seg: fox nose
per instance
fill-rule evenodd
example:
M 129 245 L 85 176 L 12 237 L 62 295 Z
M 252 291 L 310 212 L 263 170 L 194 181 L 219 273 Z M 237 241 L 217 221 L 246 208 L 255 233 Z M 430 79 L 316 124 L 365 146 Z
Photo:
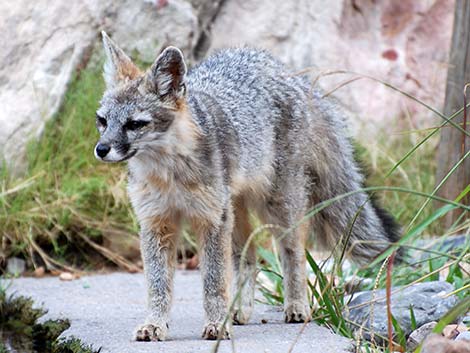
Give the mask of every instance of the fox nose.
M 96 147 L 96 154 L 101 158 L 105 157 L 109 152 L 111 148 L 110 147 L 110 146 L 102 144 L 98 144 Z

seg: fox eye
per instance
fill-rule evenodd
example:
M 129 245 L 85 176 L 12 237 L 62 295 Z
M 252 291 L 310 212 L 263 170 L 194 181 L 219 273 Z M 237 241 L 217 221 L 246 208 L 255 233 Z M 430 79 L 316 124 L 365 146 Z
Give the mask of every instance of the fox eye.
M 97 121 L 101 126 L 106 127 L 107 125 L 107 120 L 103 117 L 97 114 L 96 117 Z
M 124 125 L 125 129 L 133 131 L 133 130 L 137 130 L 149 124 L 149 121 L 139 120 L 130 120 Z

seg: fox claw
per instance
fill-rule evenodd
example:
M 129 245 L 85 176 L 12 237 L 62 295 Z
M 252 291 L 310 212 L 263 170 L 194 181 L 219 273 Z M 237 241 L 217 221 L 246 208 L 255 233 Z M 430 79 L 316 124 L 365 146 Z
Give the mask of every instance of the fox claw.
M 139 327 L 138 327 L 135 333 L 135 340 L 138 341 L 163 341 L 165 338 L 167 329 L 161 326 L 152 324 L 145 324 Z
M 230 337 L 229 333 L 225 327 L 224 328 L 222 324 L 209 323 L 204 327 L 202 335 L 202 338 L 208 340 L 226 339 L 230 339 Z
M 298 323 L 309 322 L 311 319 L 310 309 L 308 305 L 306 305 L 298 303 L 293 303 L 287 305 L 284 311 L 285 313 L 285 322 L 290 323 Z

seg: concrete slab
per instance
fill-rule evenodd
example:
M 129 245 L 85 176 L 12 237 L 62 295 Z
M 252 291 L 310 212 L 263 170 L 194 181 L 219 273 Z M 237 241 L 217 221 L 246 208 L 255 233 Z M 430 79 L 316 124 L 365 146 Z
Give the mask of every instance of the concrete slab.
M 44 318 L 68 318 L 71 322 L 71 327 L 62 335 L 66 337 L 73 336 L 80 338 L 84 343 L 91 344 L 96 348 L 102 347 L 102 352 L 123 353 L 144 352 L 178 353 L 215 352 L 216 341 L 205 341 L 200 338 L 204 320 L 202 304 L 202 287 L 200 275 L 197 271 L 178 271 L 175 280 L 175 292 L 168 340 L 163 342 L 132 342 L 132 333 L 135 327 L 145 319 L 146 292 L 143 274 L 118 273 L 88 276 L 74 281 L 64 282 L 55 277 L 42 279 L 26 278 L 15 279 L 8 291 L 32 297 L 38 305 L 42 305 L 50 311 Z M 334 353 L 345 353 L 351 350 L 351 341 L 334 334 L 327 329 L 311 323 L 302 328 L 303 324 L 284 324 L 282 308 L 257 304 L 250 323 L 243 326 L 235 326 L 231 340 L 220 342 L 217 352 L 260 353 L 307 353 L 311 352 Z M 261 323 L 262 319 L 267 320 L 266 324 Z

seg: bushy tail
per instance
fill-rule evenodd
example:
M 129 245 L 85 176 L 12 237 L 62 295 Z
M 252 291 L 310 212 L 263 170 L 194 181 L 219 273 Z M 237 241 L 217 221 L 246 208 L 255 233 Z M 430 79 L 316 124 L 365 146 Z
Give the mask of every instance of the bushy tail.
M 346 256 L 359 263 L 365 263 L 375 258 L 386 250 L 400 239 L 400 228 L 392 216 L 377 204 L 377 201 L 373 199 L 363 204 L 363 198 L 368 196 L 364 193 L 361 197 L 350 196 L 352 200 L 347 200 L 336 202 L 326 208 L 314 216 L 313 223 L 314 233 L 317 239 L 322 244 L 328 248 L 343 252 L 344 248 Z M 402 260 L 402 252 L 398 251 L 396 258 Z
M 347 251 L 344 253 L 357 262 L 366 263 L 386 250 L 399 239 L 399 228 L 392 216 L 382 209 L 372 195 L 367 194 L 364 190 L 365 172 L 358 160 L 351 140 L 348 136 L 343 125 L 345 118 L 331 101 L 323 99 L 319 99 L 314 102 L 319 109 L 314 113 L 324 119 L 312 119 L 311 134 L 317 138 L 311 140 L 313 154 L 310 161 L 311 163 L 307 171 L 310 178 L 311 202 L 312 206 L 345 194 L 349 195 L 329 205 L 314 216 L 312 221 L 315 237 L 322 244 L 335 249 L 341 248 Z
M 397 242 L 400 238 L 400 227 L 392 215 L 382 208 L 379 204 L 377 198 L 373 197 L 371 199 L 372 206 L 381 222 L 383 228 L 387 235 L 390 242 L 393 243 Z
M 354 192 L 349 196 L 345 197 L 338 201 L 333 203 L 314 216 L 312 224 L 315 236 L 320 243 L 331 249 L 346 249 L 345 254 L 353 260 L 359 263 L 365 263 L 377 257 L 400 239 L 400 228 L 393 217 L 380 206 L 376 198 L 361 190 L 364 186 L 364 175 L 358 165 L 350 163 L 338 164 L 330 167 L 330 179 L 316 177 L 317 187 L 312 196 L 313 204 L 344 194 Z M 403 253 L 399 252 L 397 258 L 401 258 Z M 322 184 L 321 179 L 327 180 Z

